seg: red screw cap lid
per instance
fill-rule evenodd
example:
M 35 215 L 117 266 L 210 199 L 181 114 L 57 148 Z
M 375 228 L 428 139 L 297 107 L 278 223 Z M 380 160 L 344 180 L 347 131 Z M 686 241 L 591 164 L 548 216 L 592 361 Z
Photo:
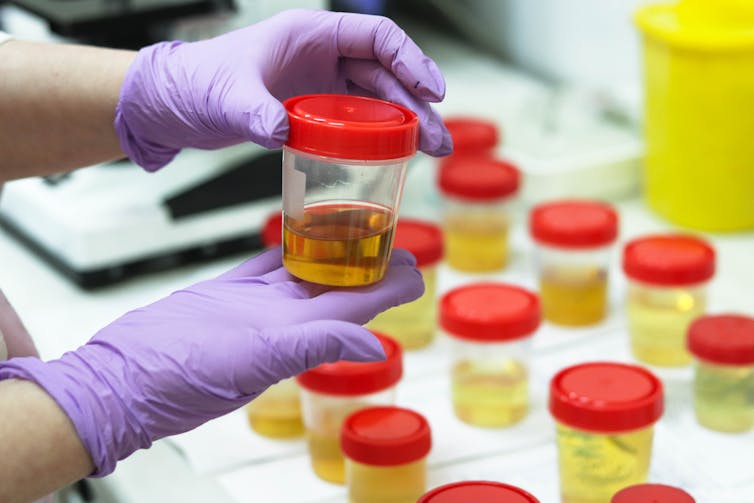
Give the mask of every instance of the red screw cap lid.
M 393 246 L 399 248 L 404 248 L 413 254 L 417 261 L 417 266 L 420 267 L 431 265 L 439 261 L 443 255 L 443 235 L 440 227 L 432 223 L 423 221 L 404 218 L 406 219 L 399 219 L 397 224 Z
M 458 338 L 484 342 L 506 341 L 527 337 L 537 329 L 541 321 L 540 302 L 536 295 L 520 287 L 498 283 L 478 283 L 453 289 L 445 294 L 440 300 L 440 324 L 445 331 Z
M 577 365 L 563 369 L 553 377 L 550 387 L 549 409 L 554 418 L 567 425 L 582 430 L 609 433 L 639 429 L 651 425 L 661 417 L 663 410 L 663 389 L 660 380 L 647 370 L 639 366 L 607 362 L 596 362 Z
M 453 142 L 454 154 L 488 153 L 498 145 L 500 138 L 500 134 L 499 129 L 495 123 L 491 121 L 479 118 L 467 117 L 452 117 L 442 120 L 451 135 Z
M 520 185 L 520 172 L 514 165 L 508 162 L 491 158 L 484 158 L 464 156 L 453 156 L 442 164 L 439 171 L 438 184 L 444 194 L 461 198 L 476 200 L 486 200 L 497 199 L 513 195 L 518 189 Z
M 606 245 L 611 243 L 616 239 L 618 231 L 618 216 L 615 210 L 609 205 L 601 202 L 582 200 L 567 200 L 543 204 L 534 208 L 530 215 L 530 232 L 535 240 L 546 245 L 569 248 L 588 248 Z
M 283 216 L 281 212 L 278 212 L 269 216 L 264 225 L 261 233 L 262 243 L 265 247 L 271 247 L 280 246 L 282 243 L 282 236 Z
M 715 271 L 715 252 L 711 245 L 702 239 L 691 236 L 667 234 L 669 235 L 652 235 L 636 239 L 626 244 L 623 255 L 623 269 L 628 277 L 651 284 L 670 286 L 688 285 L 705 281 L 711 278 Z
M 681 489 L 661 484 L 641 484 L 622 489 L 612 497 L 611 503 L 695 503 L 695 499 L 686 492 Z
M 351 396 L 373 393 L 383 390 L 397 383 L 402 375 L 402 351 L 400 346 L 395 340 L 377 332 L 372 332 L 381 342 L 387 358 L 382 361 L 365 363 L 361 362 L 342 361 L 324 364 L 303 373 L 297 377 L 298 383 L 306 389 L 326 394 Z
M 357 96 L 329 94 L 295 96 L 283 102 L 289 117 L 289 134 L 286 146 L 304 152 L 320 156 L 342 159 L 365 160 L 387 160 L 405 158 L 415 154 L 418 146 L 419 119 L 414 112 L 400 105 L 376 99 Z
M 353 413 L 344 421 L 341 432 L 341 446 L 344 454 L 353 460 L 365 464 L 380 466 L 391 466 L 413 462 L 425 457 L 431 449 L 431 436 L 429 423 L 421 414 L 400 407 L 371 407 Z
M 436 488 L 424 495 L 417 503 L 539 503 L 539 500 L 529 493 L 517 487 L 502 483 L 483 481 L 466 481 L 446 485 Z
M 754 318 L 740 315 L 728 315 L 711 315 L 700 317 L 689 326 L 687 344 L 690 352 L 699 358 L 714 363 L 740 365 L 754 364 Z

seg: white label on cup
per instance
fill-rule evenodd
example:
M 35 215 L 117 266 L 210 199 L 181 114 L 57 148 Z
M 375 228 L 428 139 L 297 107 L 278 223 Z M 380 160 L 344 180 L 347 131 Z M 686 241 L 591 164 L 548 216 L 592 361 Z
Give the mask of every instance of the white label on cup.
M 284 156 L 283 169 L 283 210 L 286 215 L 297 220 L 302 220 L 304 216 L 304 205 L 306 186 L 306 173 L 294 169 L 294 156 Z

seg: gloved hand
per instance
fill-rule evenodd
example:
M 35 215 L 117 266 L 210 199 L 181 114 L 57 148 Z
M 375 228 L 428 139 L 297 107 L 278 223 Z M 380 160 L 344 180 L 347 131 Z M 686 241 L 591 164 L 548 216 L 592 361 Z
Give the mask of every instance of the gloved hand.
M 116 110 L 115 127 L 122 147 L 128 156 L 147 170 L 152 171 L 164 166 L 184 147 L 215 149 L 249 140 L 269 148 L 281 147 L 288 135 L 288 118 L 281 101 L 296 95 L 315 93 L 348 93 L 379 97 L 407 106 L 418 114 L 420 121 L 420 149 L 432 155 L 442 156 L 451 153 L 452 141 L 440 118 L 428 103 L 444 99 L 445 82 L 438 68 L 401 29 L 384 17 L 321 11 L 291 10 L 251 26 L 207 40 L 193 43 L 164 42 L 141 49 L 127 73 Z
M 385 358 L 379 342 L 362 325 L 384 309 L 416 299 L 423 291 L 421 277 L 409 252 L 394 250 L 388 272 L 381 282 L 361 288 L 335 289 L 296 280 L 281 267 L 281 248 L 274 248 L 221 276 L 186 288 L 148 306 L 131 311 L 97 333 L 85 346 L 46 363 L 32 357 L 16 358 L 0 364 L 0 379 L 17 378 L 32 380 L 45 389 L 70 417 L 100 476 L 110 473 L 118 460 L 160 438 L 186 431 L 246 404 L 273 383 L 324 363 L 341 360 L 368 361 Z

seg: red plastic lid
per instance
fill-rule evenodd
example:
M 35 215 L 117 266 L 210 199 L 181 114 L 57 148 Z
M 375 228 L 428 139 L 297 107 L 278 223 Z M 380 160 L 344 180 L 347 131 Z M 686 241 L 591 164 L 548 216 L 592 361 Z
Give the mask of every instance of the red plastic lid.
M 265 247 L 271 247 L 280 246 L 282 243 L 282 236 L 283 216 L 281 212 L 278 212 L 269 216 L 264 225 L 261 233 L 262 243 Z
M 357 96 L 330 94 L 295 96 L 283 102 L 289 117 L 289 134 L 286 146 L 304 152 L 320 156 L 342 159 L 365 160 L 387 160 L 405 158 L 415 154 L 418 146 L 419 119 L 414 112 L 400 105 L 376 99 Z
M 530 291 L 515 286 L 499 283 L 478 283 L 456 288 L 448 292 L 441 298 L 439 321 L 442 328 L 450 334 L 458 338 L 486 342 L 514 340 L 531 335 L 538 327 L 541 320 L 540 303 L 538 297 Z
M 398 220 L 393 246 L 399 248 L 405 249 L 412 253 L 416 258 L 418 267 L 421 267 L 433 264 L 439 261 L 443 255 L 443 235 L 440 227 L 432 223 L 413 219 L 403 218 Z
M 647 370 L 635 365 L 607 362 L 594 362 L 581 364 L 563 369 L 554 376 L 550 385 L 549 409 L 554 418 L 560 422 L 577 429 L 589 431 L 611 433 L 638 429 L 649 426 L 658 420 L 663 412 L 663 389 L 661 381 Z
M 699 238 L 691 236 L 667 234 L 669 235 L 652 235 L 636 239 L 626 244 L 623 255 L 623 269 L 627 276 L 633 279 L 652 284 L 671 286 L 676 285 L 685 285 L 703 282 L 711 278 L 715 271 L 715 252 L 711 245 Z
M 442 192 L 447 195 L 474 200 L 486 200 L 503 198 L 514 194 L 520 186 L 520 172 L 514 165 L 508 162 L 492 158 L 487 158 L 463 156 L 453 156 L 442 164 L 439 170 L 438 184 Z
M 441 486 L 432 490 L 419 499 L 417 503 L 539 503 L 539 500 L 529 493 L 515 486 L 496 482 L 482 481 L 465 481 Z
M 413 462 L 425 457 L 429 453 L 431 446 L 431 436 L 429 423 L 421 414 L 407 409 L 396 407 L 371 407 L 353 413 L 344 421 L 341 431 L 341 446 L 344 454 L 353 460 L 365 464 L 380 466 L 391 466 Z
M 687 343 L 690 352 L 699 358 L 714 363 L 740 365 L 754 364 L 754 318 L 740 315 L 728 314 L 726 315 L 710 315 L 699 318 L 689 326 Z
M 386 355 L 386 359 L 378 362 L 360 362 L 342 361 L 324 364 L 303 373 L 297 377 L 297 381 L 303 388 L 326 394 L 352 396 L 379 392 L 397 383 L 402 375 L 402 351 L 400 345 L 394 340 L 385 335 L 373 331 L 372 333 L 380 340 Z
M 530 230 L 534 240 L 547 245 L 569 248 L 585 248 L 601 246 L 612 243 L 616 239 L 618 231 L 618 216 L 616 212 L 610 205 L 596 201 L 578 200 L 565 200 L 543 204 L 534 208 L 530 215 Z
M 641 484 L 622 489 L 612 497 L 611 503 L 695 503 L 695 499 L 686 492 L 681 489 L 675 487 L 659 484 Z
M 498 145 L 500 138 L 500 134 L 498 126 L 493 122 L 485 119 L 469 117 L 451 117 L 443 120 L 446 127 L 451 135 L 453 142 L 454 154 L 481 153 L 487 153 L 493 149 Z

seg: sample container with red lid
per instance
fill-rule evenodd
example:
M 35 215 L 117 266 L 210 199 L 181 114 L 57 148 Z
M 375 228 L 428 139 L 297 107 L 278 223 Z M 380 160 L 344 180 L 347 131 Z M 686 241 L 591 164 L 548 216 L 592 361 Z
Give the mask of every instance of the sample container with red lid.
M 440 486 L 426 493 L 417 503 L 539 503 L 539 500 L 529 493 L 517 487 L 503 483 L 488 481 L 464 481 Z
M 441 164 L 454 157 L 467 156 L 492 156 L 500 141 L 501 134 L 498 125 L 494 122 L 483 118 L 473 117 L 456 116 L 442 119 L 453 140 L 453 153 L 440 161 Z
M 531 211 L 529 225 L 530 234 L 537 245 L 537 259 L 540 297 L 542 304 L 543 318 L 553 323 L 566 326 L 586 326 L 600 322 L 605 318 L 608 306 L 608 268 L 611 248 L 618 235 L 618 214 L 609 204 L 588 200 L 561 200 L 538 205 Z
M 639 361 L 660 366 L 683 366 L 691 363 L 691 356 L 686 347 L 686 333 L 691 322 L 706 311 L 707 285 L 715 273 L 715 252 L 711 244 L 699 237 L 675 234 L 659 234 L 641 237 L 625 245 L 623 255 L 623 269 L 629 280 L 626 303 L 626 307 L 632 352 Z
M 257 433 L 266 437 L 284 439 L 294 438 L 302 436 L 305 432 L 302 418 L 300 401 L 299 390 L 294 378 L 287 378 L 269 387 L 246 406 L 247 419 L 251 428 Z M 269 215 L 262 228 L 261 236 L 263 246 L 268 248 L 282 245 L 282 215 L 280 211 Z
M 429 423 L 421 414 L 405 408 L 383 406 L 366 408 L 352 414 L 345 419 L 341 432 L 341 447 L 346 459 L 346 480 L 350 503 L 415 503 L 426 489 L 426 458 L 431 448 L 431 433 Z
M 710 429 L 723 432 L 736 433 L 748 431 L 754 427 L 754 317 L 733 314 L 706 315 L 693 322 L 689 328 L 687 341 L 688 347 L 695 360 L 695 366 L 693 389 L 695 416 L 701 425 Z
M 609 503 L 695 503 L 695 499 L 685 491 L 679 488 L 661 484 L 641 484 L 628 487 L 615 494 Z
M 402 351 L 399 343 L 384 334 L 374 333 L 381 343 L 386 355 L 386 360 L 366 363 L 343 361 L 321 365 L 299 375 L 297 381 L 301 388 L 301 401 L 304 423 L 306 430 L 309 454 L 314 472 L 321 478 L 331 482 L 344 484 L 345 480 L 344 460 L 340 447 L 340 434 L 343 421 L 349 414 L 366 407 L 376 405 L 392 405 L 395 400 L 395 388 L 403 374 Z
M 410 303 L 392 308 L 380 314 L 368 324 L 369 328 L 389 334 L 399 342 L 404 349 L 418 349 L 428 345 L 435 339 L 436 323 L 436 309 L 437 267 L 443 256 L 443 237 L 441 228 L 433 223 L 415 219 L 400 218 L 395 231 L 394 247 L 406 249 L 414 255 L 423 278 L 425 287 L 424 294 L 418 299 Z
M 419 119 L 413 111 L 394 103 L 358 96 L 320 94 L 299 96 L 284 101 L 289 117 L 289 137 L 283 148 L 283 264 L 292 275 L 311 282 L 335 286 L 356 286 L 374 283 L 382 278 L 387 268 L 392 244 L 394 228 L 404 184 L 407 164 L 417 151 Z
M 476 283 L 454 289 L 446 293 L 440 301 L 439 324 L 451 341 L 452 368 L 451 372 L 452 398 L 455 414 L 461 420 L 473 425 L 487 427 L 500 427 L 518 422 L 527 415 L 529 407 L 529 364 L 531 339 L 540 324 L 540 309 L 538 296 L 520 287 L 499 283 Z
M 549 409 L 556 422 L 559 467 L 562 501 L 566 503 L 609 503 L 612 496 L 622 488 L 646 482 L 650 463 L 654 425 L 663 413 L 663 388 L 659 379 L 647 370 L 639 366 L 609 362 L 591 362 L 562 369 L 552 378 L 550 386 Z
M 446 261 L 452 268 L 467 272 L 490 272 L 500 270 L 507 264 L 509 257 L 509 232 L 512 220 L 512 205 L 520 185 L 520 172 L 512 163 L 498 159 L 457 156 L 442 163 L 438 175 L 438 186 L 444 198 L 443 221 L 445 240 Z

